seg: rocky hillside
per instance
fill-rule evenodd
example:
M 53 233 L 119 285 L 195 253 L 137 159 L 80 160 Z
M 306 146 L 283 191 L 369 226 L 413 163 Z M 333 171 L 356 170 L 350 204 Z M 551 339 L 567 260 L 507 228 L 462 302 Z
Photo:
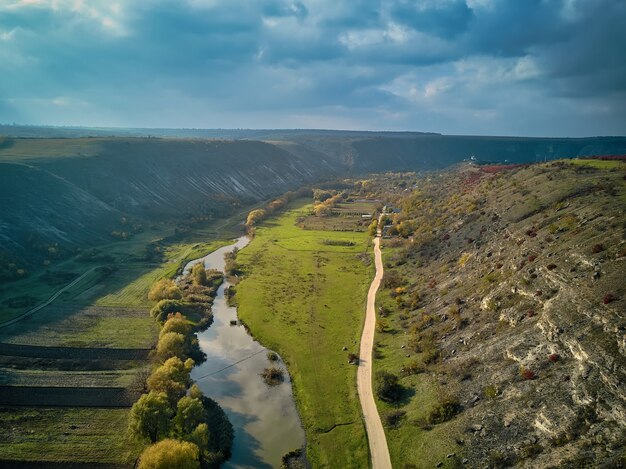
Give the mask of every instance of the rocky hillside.
M 3 203 L 0 218 L 0 247 L 6 255 L 36 259 L 51 249 L 60 249 L 112 239 L 111 234 L 126 236 L 155 220 L 177 220 L 230 214 L 234 207 L 268 198 L 312 181 L 335 176 L 338 171 L 337 166 L 322 155 L 317 158 L 303 158 L 265 143 L 248 141 L 133 139 L 5 139 L 0 152 L 0 197 Z
M 3 202 L 0 214 L 0 277 L 16 275 L 24 261 L 33 265 L 45 259 L 56 259 L 79 247 L 127 237 L 156 221 L 179 221 L 231 214 L 234 207 L 268 198 L 308 183 L 351 174 L 362 174 L 375 171 L 406 170 L 418 171 L 444 167 L 470 157 L 500 161 L 531 161 L 583 154 L 626 153 L 626 138 L 568 139 L 536 139 L 444 136 L 435 134 L 298 130 L 254 131 L 171 131 L 160 129 L 158 135 L 224 136 L 227 140 L 138 137 L 26 138 L 0 137 L 0 197 Z M 2 126 L 0 130 L 6 134 L 27 135 L 101 135 L 113 129 L 75 129 Z M 125 135 L 144 134 L 149 130 L 121 129 Z
M 472 467 L 578 468 L 583 467 L 624 467 L 626 460 L 626 246 L 626 163 L 617 161 L 579 160 L 518 167 L 468 165 L 421 179 L 409 177 L 379 180 L 379 196 L 388 197 L 401 211 L 388 217 L 390 238 L 384 240 L 386 269 L 380 300 L 382 317 L 377 338 L 377 368 L 398 375 L 400 392 L 396 402 L 378 402 L 388 425 L 387 436 L 398 467 L 455 467 L 464 463 Z M 420 448 L 429 448 L 427 456 Z

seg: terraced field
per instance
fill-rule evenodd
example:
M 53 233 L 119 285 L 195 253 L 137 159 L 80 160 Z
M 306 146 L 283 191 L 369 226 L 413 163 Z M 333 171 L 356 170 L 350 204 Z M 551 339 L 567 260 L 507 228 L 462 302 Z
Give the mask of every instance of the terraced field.
M 167 230 L 139 236 L 126 243 L 118 242 L 98 248 L 98 252 L 107 256 L 93 262 L 86 263 L 71 259 L 0 291 L 0 323 L 23 314 L 63 289 L 53 302 L 12 324 L 0 328 L 0 467 L 34 467 L 35 460 L 42 468 L 52 464 L 67 468 L 84 463 L 109 467 L 131 467 L 143 445 L 126 440 L 128 410 L 144 389 L 145 380 L 152 366 L 149 356 L 158 334 L 158 326 L 148 313 L 152 304 L 146 296 L 156 279 L 173 276 L 188 259 L 202 256 L 227 243 L 227 239 L 208 241 L 223 233 L 231 234 L 241 222 L 237 220 L 217 221 L 197 230 L 190 241 L 161 244 L 163 261 L 156 264 L 145 263 L 144 256 L 147 243 L 154 241 L 155 234 L 168 234 Z M 69 289 L 64 287 L 80 277 Z

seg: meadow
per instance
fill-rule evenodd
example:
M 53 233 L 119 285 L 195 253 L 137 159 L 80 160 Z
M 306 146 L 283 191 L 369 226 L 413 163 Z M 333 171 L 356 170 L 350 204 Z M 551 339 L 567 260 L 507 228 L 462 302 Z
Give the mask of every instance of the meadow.
M 370 239 L 359 227 L 360 216 L 352 219 L 353 231 L 332 231 L 333 217 L 326 218 L 327 230 L 302 229 L 296 225 L 298 217 L 310 212 L 309 200 L 293 201 L 286 213 L 270 219 L 258 226 L 252 243 L 240 252 L 237 258 L 244 273 L 243 279 L 236 288 L 239 316 L 264 345 L 278 352 L 285 360 L 293 381 L 295 396 L 307 437 L 307 455 L 313 467 L 366 467 L 368 463 L 367 444 L 356 387 L 356 368 L 348 363 L 348 353 L 357 351 L 363 323 L 366 293 L 373 274 Z

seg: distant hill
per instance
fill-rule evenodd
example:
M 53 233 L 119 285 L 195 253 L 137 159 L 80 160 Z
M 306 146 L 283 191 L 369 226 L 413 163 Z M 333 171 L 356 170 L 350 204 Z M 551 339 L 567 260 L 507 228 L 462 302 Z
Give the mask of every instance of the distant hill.
M 421 171 L 444 167 L 469 158 L 484 161 L 521 163 L 584 155 L 626 154 L 626 137 L 601 137 L 580 139 L 452 136 L 414 132 L 380 132 L 305 130 L 102 129 L 17 126 L 0 126 L 0 165 L 0 264 L 16 258 L 39 262 L 51 247 L 72 249 L 111 239 L 112 233 L 121 236 L 154 221 L 222 216 L 231 212 L 233 207 L 262 200 L 309 183 L 331 178 L 385 171 Z M 173 138 L 136 137 L 149 134 Z

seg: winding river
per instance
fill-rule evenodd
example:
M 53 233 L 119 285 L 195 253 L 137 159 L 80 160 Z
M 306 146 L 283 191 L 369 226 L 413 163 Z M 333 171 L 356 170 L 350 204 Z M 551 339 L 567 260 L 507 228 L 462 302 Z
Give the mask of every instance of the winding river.
M 235 434 L 231 458 L 222 466 L 229 468 L 267 468 L 280 467 L 282 455 L 304 445 L 305 437 L 292 395 L 292 386 L 287 372 L 282 384 L 270 388 L 259 374 L 272 363 L 267 358 L 267 350 L 250 336 L 238 321 L 236 308 L 227 305 L 224 291 L 230 284 L 225 281 L 218 291 L 213 306 L 214 323 L 205 331 L 198 334 L 201 349 L 207 354 L 207 360 L 192 370 L 191 376 L 206 395 L 216 400 L 225 411 L 233 425 Z M 203 262 L 206 268 L 224 271 L 224 254 L 231 251 L 236 247 L 240 249 L 249 244 L 249 239 L 243 235 L 233 244 L 219 249 L 204 257 L 190 262 L 185 266 L 184 273 L 197 263 Z M 280 361 L 280 366 L 284 369 L 284 364 Z

